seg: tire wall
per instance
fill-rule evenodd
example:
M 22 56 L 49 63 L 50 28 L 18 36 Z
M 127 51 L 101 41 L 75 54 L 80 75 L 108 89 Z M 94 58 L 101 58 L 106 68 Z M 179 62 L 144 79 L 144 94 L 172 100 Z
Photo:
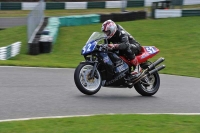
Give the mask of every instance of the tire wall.
M 134 11 L 130 12 L 125 12 L 117 13 L 105 14 L 101 14 L 100 17 L 100 22 L 103 22 L 109 19 L 110 19 L 116 22 L 129 21 L 144 19 L 146 19 L 147 14 L 146 11 Z
M 200 16 L 200 10 L 182 10 L 182 15 L 183 17 L 192 16 Z
M 121 0 L 116 1 L 112 0 L 106 0 L 108 1 L 102 0 L 60 0 L 45 0 L 45 6 L 47 10 L 64 9 L 81 9 L 100 8 L 121 8 L 122 6 Z M 38 0 L 27 0 L 24 2 L 25 0 L 1 0 L 0 5 L 0 10 L 32 10 L 38 2 Z M 125 2 L 125 7 L 144 7 L 151 6 L 153 1 L 154 2 L 163 1 L 161 0 L 127 0 L 126 4 Z M 191 5 L 200 4 L 200 0 L 172 0 L 172 3 L 175 5 Z

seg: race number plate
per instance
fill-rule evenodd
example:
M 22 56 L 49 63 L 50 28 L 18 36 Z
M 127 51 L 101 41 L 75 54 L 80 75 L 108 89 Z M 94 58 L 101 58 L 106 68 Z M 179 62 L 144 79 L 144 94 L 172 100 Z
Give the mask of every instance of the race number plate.
M 82 55 L 89 53 L 93 51 L 97 44 L 97 42 L 95 40 L 94 42 L 88 43 L 83 47 L 82 51 Z
M 149 46 L 145 47 L 146 51 L 150 54 L 155 54 L 157 51 L 155 47 L 153 46 Z

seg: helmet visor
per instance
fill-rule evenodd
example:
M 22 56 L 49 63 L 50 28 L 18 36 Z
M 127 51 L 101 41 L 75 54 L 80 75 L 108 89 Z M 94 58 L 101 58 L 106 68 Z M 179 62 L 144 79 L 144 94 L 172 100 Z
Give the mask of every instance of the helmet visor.
M 108 36 L 110 35 L 110 30 L 106 31 L 102 31 Z

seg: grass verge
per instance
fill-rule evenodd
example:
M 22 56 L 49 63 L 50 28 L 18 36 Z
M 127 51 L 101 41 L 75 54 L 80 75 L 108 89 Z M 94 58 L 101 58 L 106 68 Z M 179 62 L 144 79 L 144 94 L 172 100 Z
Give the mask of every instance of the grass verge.
M 51 119 L 29 120 L 25 121 L 3 122 L 0 123 L 0 132 L 5 133 L 56 133 L 94 133 L 134 133 L 173 133 L 199 133 L 200 127 L 199 125 L 200 121 L 200 115 L 195 116 L 195 115 L 190 116 L 184 115 L 133 115 L 101 115 L 82 117 L 63 118 Z
M 165 57 L 166 69 L 162 70 L 161 73 L 187 76 L 200 77 L 200 58 L 199 54 L 200 50 L 199 47 L 200 37 L 200 24 L 199 26 L 200 17 L 184 17 L 180 18 L 175 18 L 163 19 L 151 20 L 153 19 L 136 21 L 122 22 L 119 23 L 129 32 L 144 46 L 150 46 L 154 45 L 160 49 L 160 53 L 155 57 L 151 60 L 153 61 L 160 57 Z M 10 44 L 17 41 L 21 41 L 23 45 L 22 44 L 21 54 L 9 60 L 4 61 L 0 61 L 0 65 L 34 66 L 47 67 L 67 67 L 72 68 L 76 67 L 83 58 L 80 54 L 80 52 L 86 41 L 93 31 L 100 31 L 101 24 L 95 24 L 91 25 L 80 26 L 66 27 L 61 27 L 59 33 L 56 44 L 53 47 L 52 53 L 46 54 L 42 54 L 35 56 L 27 55 L 26 30 L 26 26 L 17 27 L 13 28 L 9 28 L 5 30 L 0 31 L 0 46 L 5 46 L 6 44 Z

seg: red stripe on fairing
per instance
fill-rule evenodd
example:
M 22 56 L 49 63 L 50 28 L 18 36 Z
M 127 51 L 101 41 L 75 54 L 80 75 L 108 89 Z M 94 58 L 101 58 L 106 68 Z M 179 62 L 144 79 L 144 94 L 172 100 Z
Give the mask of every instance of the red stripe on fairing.
M 125 57 L 121 56 L 119 57 L 130 66 L 132 66 L 132 65 Z
M 146 61 L 154 56 L 159 53 L 160 50 L 158 48 L 154 47 L 156 49 L 156 53 L 152 54 L 149 54 L 145 48 L 143 46 L 141 52 L 141 53 L 134 58 L 137 58 L 139 64 L 146 62 Z M 121 56 L 119 57 L 130 66 L 132 66 L 132 65 L 129 60 L 128 61 L 125 57 Z

